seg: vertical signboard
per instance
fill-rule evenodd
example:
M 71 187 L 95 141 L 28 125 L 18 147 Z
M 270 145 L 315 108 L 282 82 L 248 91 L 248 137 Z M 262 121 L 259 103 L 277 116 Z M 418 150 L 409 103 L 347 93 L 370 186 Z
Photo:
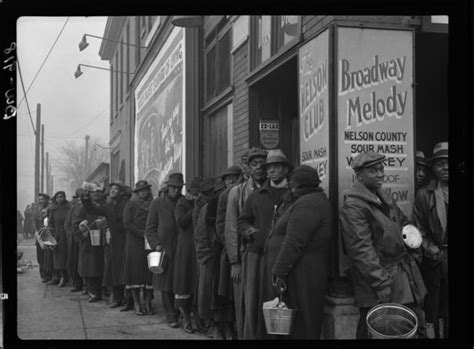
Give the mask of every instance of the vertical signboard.
M 354 157 L 362 152 L 376 152 L 387 156 L 384 162 L 385 170 L 383 187 L 407 216 L 411 215 L 414 196 L 414 151 L 413 108 L 413 41 L 412 31 L 347 28 L 338 28 L 337 61 L 338 165 L 339 195 L 339 205 L 342 206 L 345 193 L 350 187 L 354 180 L 353 172 L 350 166 Z
M 300 163 L 314 167 L 318 172 L 321 183 L 320 185 L 328 196 L 329 148 L 329 72 L 328 60 L 329 54 L 329 30 L 326 30 L 318 36 L 304 45 L 299 50 L 298 59 L 299 81 L 300 147 Z
M 184 95 L 185 91 L 184 76 L 184 59 L 185 55 L 184 34 L 184 29 L 175 27 L 164 45 L 135 90 L 135 106 L 136 114 L 134 147 L 135 157 L 134 172 L 136 180 L 146 180 L 151 184 L 154 195 L 158 193 L 159 186 L 171 172 L 184 172 L 184 128 L 185 122 Z

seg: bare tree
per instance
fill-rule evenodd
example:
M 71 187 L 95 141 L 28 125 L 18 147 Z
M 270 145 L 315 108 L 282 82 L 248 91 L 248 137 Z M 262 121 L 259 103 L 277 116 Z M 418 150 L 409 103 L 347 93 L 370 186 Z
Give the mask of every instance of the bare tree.
M 72 179 L 72 188 L 80 187 L 86 179 L 97 167 L 102 162 L 109 162 L 109 153 L 105 146 L 101 144 L 100 140 L 98 138 L 94 138 L 90 140 L 90 144 L 87 151 L 88 153 L 86 157 L 86 148 L 85 144 L 79 145 L 71 141 L 66 143 L 60 150 L 62 158 L 58 160 L 57 168 L 67 176 Z

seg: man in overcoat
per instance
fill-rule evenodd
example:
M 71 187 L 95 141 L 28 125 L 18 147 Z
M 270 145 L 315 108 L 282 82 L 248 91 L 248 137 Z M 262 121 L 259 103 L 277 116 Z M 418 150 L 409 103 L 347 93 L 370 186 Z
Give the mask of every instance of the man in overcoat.
M 231 266 L 231 276 L 233 283 L 233 290 L 235 309 L 237 336 L 239 340 L 244 339 L 244 319 L 245 315 L 244 300 L 244 290 L 242 270 L 242 253 L 244 246 L 238 233 L 237 225 L 239 217 L 245 202 L 251 193 L 262 185 L 266 179 L 266 173 L 261 165 L 265 163 L 267 153 L 264 149 L 252 148 L 248 151 L 247 160 L 250 176 L 246 181 L 233 187 L 229 192 L 225 218 L 224 239 L 226 252 Z
M 243 176 L 243 171 L 239 166 L 234 165 L 227 168 L 227 170 L 222 174 L 221 179 L 225 184 L 226 188 L 218 197 L 216 217 L 216 242 L 220 247 L 220 255 L 219 280 L 217 294 L 222 299 L 222 303 L 228 303 L 232 305 L 233 309 L 233 316 L 231 322 L 227 321 L 225 326 L 224 333 L 225 339 L 233 339 L 234 337 L 233 332 L 235 320 L 235 311 L 233 289 L 233 282 L 231 276 L 231 267 L 225 246 L 225 218 L 228 198 L 231 188 L 242 182 Z
M 356 180 L 348 191 L 339 217 L 342 227 L 342 234 L 344 245 L 351 261 L 352 281 L 354 285 L 355 297 L 355 305 L 359 307 L 360 316 L 357 331 L 357 339 L 368 339 L 366 316 L 369 310 L 378 303 L 386 303 L 390 302 L 405 305 L 413 309 L 419 320 L 418 336 L 426 337 L 426 332 L 424 324 L 424 315 L 421 305 L 426 294 L 426 289 L 417 264 L 405 245 L 402 234 L 402 228 L 410 222 L 394 201 L 382 188 L 385 156 L 380 154 L 370 152 L 358 154 L 353 160 L 351 166 L 355 173 Z
M 421 270 L 427 289 L 427 294 L 424 306 L 427 325 L 434 326 L 436 338 L 447 337 L 448 327 L 448 313 L 448 231 L 449 183 L 448 142 L 436 144 L 433 151 L 433 155 L 430 160 L 436 180 L 423 187 L 417 193 L 413 213 L 413 218 L 423 237 L 422 245 L 423 255 Z
M 260 293 L 263 270 L 263 255 L 265 242 L 272 228 L 273 217 L 280 202 L 284 195 L 289 191 L 289 187 L 287 178 L 290 166 L 285 154 L 279 149 L 269 151 L 264 165 L 262 166 L 267 175 L 267 179 L 259 189 L 250 194 L 244 205 L 241 213 L 238 219 L 238 232 L 245 244 L 245 250 L 242 261 L 244 280 L 244 297 L 245 309 L 244 332 L 244 339 L 258 339 L 258 313 L 262 306 Z
M 176 250 L 178 231 L 178 227 L 175 216 L 175 210 L 178 200 L 183 196 L 181 192 L 184 185 L 183 173 L 178 172 L 169 174 L 167 186 L 167 194 L 157 198 L 152 201 L 147 219 L 145 234 L 147 240 L 152 250 L 157 251 L 164 251 L 165 255 L 164 262 L 164 270 L 162 274 L 153 274 L 153 285 L 154 289 L 161 291 L 162 299 L 168 325 L 173 328 L 179 327 L 178 321 L 179 313 L 174 305 L 173 278 L 174 258 Z
M 125 187 L 121 181 L 116 181 L 109 184 L 109 195 L 110 201 L 98 207 L 94 206 L 91 201 L 88 191 L 84 191 L 82 198 L 82 203 L 87 214 L 89 214 L 106 217 L 107 226 L 109 227 L 111 235 L 110 245 L 111 249 L 112 292 L 114 301 L 110 306 L 112 308 L 121 307 L 124 302 L 124 286 L 122 280 L 122 272 L 125 243 L 125 236 L 126 232 L 123 223 L 123 211 L 129 199 L 125 192 Z M 122 310 L 134 309 L 130 296 L 130 300 Z

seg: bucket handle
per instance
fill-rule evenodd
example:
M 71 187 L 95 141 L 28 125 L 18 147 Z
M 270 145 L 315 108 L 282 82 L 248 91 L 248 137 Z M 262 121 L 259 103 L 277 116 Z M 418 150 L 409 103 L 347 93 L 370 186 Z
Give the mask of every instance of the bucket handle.
M 287 286 L 285 281 L 282 279 L 274 275 L 273 278 L 272 282 L 273 286 L 277 286 L 277 277 L 281 281 L 279 293 L 279 303 L 281 303 L 283 298 L 283 293 L 287 290 Z

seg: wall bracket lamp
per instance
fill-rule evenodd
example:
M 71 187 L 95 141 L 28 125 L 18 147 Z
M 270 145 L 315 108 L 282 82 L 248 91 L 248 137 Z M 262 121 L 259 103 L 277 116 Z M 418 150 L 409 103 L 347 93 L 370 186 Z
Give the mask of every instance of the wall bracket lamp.
M 118 70 L 114 70 L 101 67 L 94 66 L 85 64 L 78 64 L 77 68 L 74 74 L 74 75 L 76 79 L 82 75 L 83 73 L 81 69 L 81 66 L 83 66 L 97 69 L 109 71 L 122 73 L 127 74 L 134 74 L 134 71 L 133 73 L 120 71 Z
M 89 34 L 84 34 L 79 44 L 79 50 L 82 51 L 86 48 L 87 48 L 89 44 L 86 39 L 86 36 L 97 38 L 104 40 L 113 42 L 124 45 L 129 46 L 137 47 L 142 48 L 147 48 L 147 46 L 140 46 L 120 41 L 113 40 L 98 36 Z

